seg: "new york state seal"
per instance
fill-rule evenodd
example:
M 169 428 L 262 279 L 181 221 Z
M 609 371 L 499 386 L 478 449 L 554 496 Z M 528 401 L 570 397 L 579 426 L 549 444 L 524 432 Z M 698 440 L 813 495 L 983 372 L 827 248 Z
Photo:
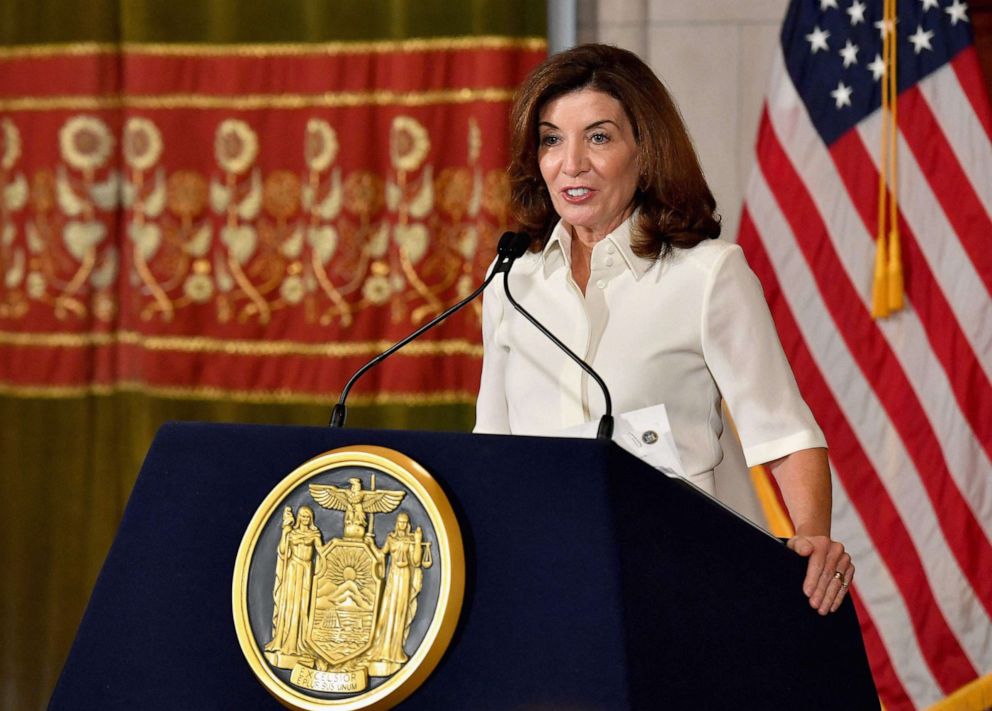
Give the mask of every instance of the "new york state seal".
M 460 530 L 444 492 L 426 470 L 400 452 L 376 446 L 355 446 L 327 452 L 308 461 L 284 478 L 262 502 L 247 528 L 236 559 L 233 584 L 233 613 L 238 639 L 249 665 L 266 688 L 288 707 L 308 710 L 389 708 L 400 702 L 427 678 L 444 653 L 458 621 L 464 587 L 464 560 Z

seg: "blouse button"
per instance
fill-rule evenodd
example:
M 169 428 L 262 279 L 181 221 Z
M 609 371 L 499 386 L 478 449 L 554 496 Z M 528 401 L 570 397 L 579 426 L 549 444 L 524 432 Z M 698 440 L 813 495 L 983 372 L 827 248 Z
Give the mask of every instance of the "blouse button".
M 596 282 L 596 284 L 597 288 L 602 289 L 600 290 L 605 289 L 607 283 L 603 280 L 601 279 Z
M 607 258 L 605 261 L 606 266 L 608 267 L 612 267 L 615 261 L 611 258 Z
M 615 252 L 615 247 L 611 244 L 612 245 L 608 245 L 607 250 L 608 254 L 614 254 Z

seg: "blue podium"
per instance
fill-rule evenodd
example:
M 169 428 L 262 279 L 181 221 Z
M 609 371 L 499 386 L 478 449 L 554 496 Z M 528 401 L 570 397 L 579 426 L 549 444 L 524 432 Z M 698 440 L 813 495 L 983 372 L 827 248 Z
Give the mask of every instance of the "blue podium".
M 466 590 L 459 626 L 445 656 L 431 677 L 400 706 L 405 709 L 879 709 L 853 606 L 847 600 L 836 614 L 820 618 L 800 590 L 806 562 L 687 484 L 664 476 L 606 441 L 325 428 L 174 423 L 162 427 L 148 453 L 54 694 L 51 709 L 281 709 L 252 674 L 236 639 L 231 610 L 232 569 L 240 541 L 257 507 L 275 484 L 309 458 L 340 446 L 377 445 L 396 449 L 422 464 L 441 484 L 455 508 L 465 542 Z M 824 683 L 842 678 L 842 690 Z

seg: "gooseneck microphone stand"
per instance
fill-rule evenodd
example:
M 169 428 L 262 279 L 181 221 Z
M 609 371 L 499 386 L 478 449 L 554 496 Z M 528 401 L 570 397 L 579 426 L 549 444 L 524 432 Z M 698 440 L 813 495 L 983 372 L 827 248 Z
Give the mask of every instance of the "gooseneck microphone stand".
M 516 259 L 523 255 L 530 243 L 530 236 L 524 233 L 505 232 L 500 238 L 497 248 L 497 260 L 492 270 L 480 286 L 468 296 L 369 361 L 351 376 L 343 389 L 338 402 L 333 407 L 329 424 L 330 427 L 343 427 L 346 419 L 347 412 L 345 403 L 351 388 L 362 375 L 385 359 L 477 298 L 499 273 L 508 273 Z
M 597 382 L 603 393 L 605 401 L 605 414 L 601 417 L 597 433 L 597 439 L 611 440 L 614 428 L 614 420 L 612 414 L 612 400 L 608 389 L 605 383 L 592 367 L 570 349 L 524 308 L 516 300 L 511 294 L 508 279 L 508 273 L 504 273 L 504 290 L 508 299 L 514 308 L 557 346 Z

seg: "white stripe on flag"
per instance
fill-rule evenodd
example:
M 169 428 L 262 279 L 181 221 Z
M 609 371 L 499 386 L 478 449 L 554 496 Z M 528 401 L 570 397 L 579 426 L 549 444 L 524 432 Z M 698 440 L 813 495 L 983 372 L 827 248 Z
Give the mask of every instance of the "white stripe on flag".
M 899 155 L 898 173 L 899 208 L 913 230 L 917 243 L 942 291 L 955 314 L 959 325 L 987 379 L 992 383 L 992 321 L 986 288 L 932 190 L 926 176 L 900 133 L 898 145 Z M 879 160 L 880 116 L 877 112 L 858 125 L 858 134 L 877 168 Z
M 992 463 L 957 403 L 946 372 L 929 346 L 925 330 L 911 309 L 877 323 L 899 358 L 920 400 L 926 403 L 942 403 L 940 408 L 928 407 L 925 412 L 935 431 L 950 473 L 972 509 L 987 538 L 992 540 Z M 900 209 L 913 230 L 917 243 L 924 241 L 958 242 L 917 163 L 907 149 L 900 157 Z M 988 311 L 988 301 L 984 305 L 974 294 L 985 294 L 982 284 L 974 283 L 968 288 L 978 288 L 968 297 L 961 293 L 961 298 L 975 311 L 983 309 L 987 312 L 981 320 L 975 314 L 957 315 L 960 328 L 987 376 L 992 365 L 992 347 L 976 348 L 976 339 L 987 338 L 992 345 L 992 319 Z M 873 119 L 858 133 L 863 143 L 879 125 Z M 972 267 L 962 281 L 975 274 Z M 949 294 L 943 282 L 941 286 L 944 293 Z
M 960 84 L 951 64 L 947 64 L 919 83 L 918 87 L 938 122 L 944 129 L 945 136 L 968 179 L 979 198 L 985 206 L 992 206 L 992 143 L 976 116 L 972 105 Z
M 827 325 L 834 322 L 817 288 L 813 275 L 760 170 L 755 170 L 748 191 L 748 207 L 777 274 L 783 292 L 820 371 L 877 473 L 900 517 L 904 522 L 925 570 L 937 605 L 973 665 L 986 669 L 989 651 L 986 630 L 990 621 L 957 563 L 937 522 L 937 514 L 920 480 L 915 466 L 876 395 L 841 338 Z M 811 176 L 806 165 L 806 181 L 828 191 L 827 176 Z M 882 449 L 876 444 L 883 442 L 891 445 Z
M 856 566 L 855 583 L 859 600 L 865 612 L 872 618 L 896 674 L 914 705 L 918 707 L 929 705 L 942 698 L 940 686 L 931 673 L 922 652 L 904 601 L 888 569 L 871 540 L 842 483 L 836 480 L 833 492 L 833 535 L 844 543 Z

